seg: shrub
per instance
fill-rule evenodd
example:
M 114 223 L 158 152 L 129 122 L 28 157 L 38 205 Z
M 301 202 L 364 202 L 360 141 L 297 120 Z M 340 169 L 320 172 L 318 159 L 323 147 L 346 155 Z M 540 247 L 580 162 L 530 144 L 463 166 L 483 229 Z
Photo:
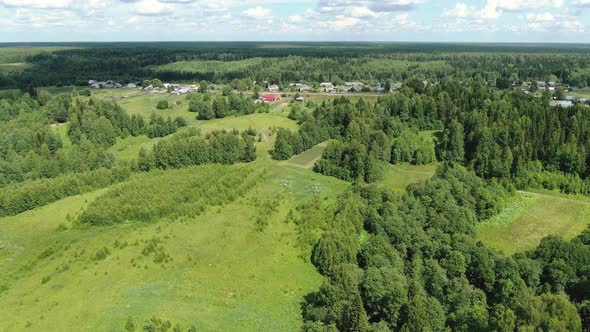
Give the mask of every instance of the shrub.
M 164 110 L 162 109 L 167 109 L 169 108 L 169 104 L 167 100 L 160 100 L 157 104 L 157 109 Z

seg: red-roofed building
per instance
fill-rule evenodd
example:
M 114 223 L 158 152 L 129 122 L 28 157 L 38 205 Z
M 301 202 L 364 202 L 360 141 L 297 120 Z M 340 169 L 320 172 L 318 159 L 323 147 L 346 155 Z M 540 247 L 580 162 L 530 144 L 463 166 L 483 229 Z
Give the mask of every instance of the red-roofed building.
M 264 101 L 267 102 L 273 102 L 280 99 L 281 98 L 273 94 L 266 94 L 263 98 Z

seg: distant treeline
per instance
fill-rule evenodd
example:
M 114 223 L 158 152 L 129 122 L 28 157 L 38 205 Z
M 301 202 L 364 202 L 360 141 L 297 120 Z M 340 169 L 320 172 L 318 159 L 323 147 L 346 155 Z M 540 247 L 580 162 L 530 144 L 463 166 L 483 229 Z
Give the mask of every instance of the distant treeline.
M 228 82 L 234 79 L 249 79 L 261 82 L 266 80 L 285 83 L 298 80 L 315 81 L 363 80 L 378 81 L 402 80 L 412 77 L 436 81 L 452 78 L 464 80 L 481 77 L 493 83 L 499 78 L 508 78 L 516 80 L 543 80 L 553 75 L 563 82 L 581 86 L 588 84 L 588 75 L 590 47 L 577 45 L 457 44 L 427 44 L 413 43 L 401 44 L 291 43 L 287 45 L 270 43 L 261 45 L 252 43 L 127 43 L 106 44 L 63 44 L 74 48 L 41 53 L 27 57 L 26 62 L 34 65 L 20 73 L 0 74 L 0 87 L 16 87 L 60 85 L 86 85 L 89 79 L 102 80 L 114 79 L 121 82 L 140 81 L 157 77 L 167 80 L 206 80 L 218 83 Z M 252 68 L 202 71 L 184 70 L 157 70 L 158 66 L 183 61 L 220 61 L 226 63 L 255 58 L 265 59 L 264 64 Z M 396 66 L 383 67 L 380 63 L 403 63 L 405 68 L 401 70 Z

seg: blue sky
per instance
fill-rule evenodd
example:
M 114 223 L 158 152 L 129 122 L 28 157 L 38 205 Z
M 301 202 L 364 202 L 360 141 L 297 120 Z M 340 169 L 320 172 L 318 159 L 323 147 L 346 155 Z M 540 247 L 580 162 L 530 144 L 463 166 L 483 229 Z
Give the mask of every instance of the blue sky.
M 567 42 L 590 43 L 590 0 L 319 0 L 0 0 L 0 42 L 73 41 L 230 41 L 246 40 L 269 41 L 400 41 L 473 42 Z

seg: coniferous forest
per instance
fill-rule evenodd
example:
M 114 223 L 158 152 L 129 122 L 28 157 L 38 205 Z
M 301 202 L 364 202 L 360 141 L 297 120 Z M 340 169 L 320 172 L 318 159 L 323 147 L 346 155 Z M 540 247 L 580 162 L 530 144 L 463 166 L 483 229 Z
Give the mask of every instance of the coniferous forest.
M 0 72 L 0 272 L 0 331 L 34 330 L 219 331 L 590 331 L 590 47 L 581 45 L 491 44 L 297 43 L 101 43 L 95 44 L 27 45 L 26 52 L 13 45 L 0 45 L 0 63 L 25 63 L 21 71 Z

